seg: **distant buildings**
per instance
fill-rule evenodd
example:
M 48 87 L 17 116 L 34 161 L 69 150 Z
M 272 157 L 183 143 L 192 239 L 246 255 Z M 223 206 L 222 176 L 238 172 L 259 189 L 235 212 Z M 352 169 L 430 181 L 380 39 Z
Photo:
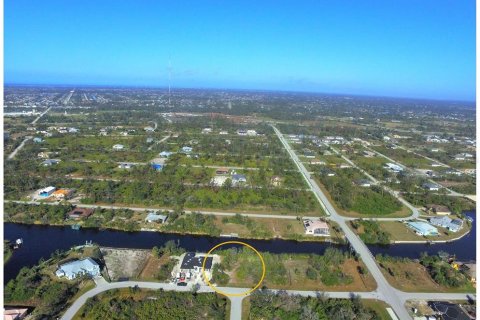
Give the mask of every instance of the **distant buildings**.
M 216 174 L 219 175 L 225 175 L 229 174 L 229 171 L 231 171 L 227 168 L 220 168 L 216 170 Z
M 440 187 L 439 185 L 429 182 L 427 182 L 422 184 L 422 188 L 423 188 L 429 191 L 439 191 Z
M 386 168 L 395 173 L 399 173 L 403 171 L 404 169 L 400 166 L 393 163 L 386 163 L 385 165 L 385 169 Z
M 163 151 L 159 153 L 159 156 L 163 158 L 168 158 L 174 153 L 167 151 Z
M 185 146 L 181 148 L 181 152 L 187 154 L 191 153 L 193 150 L 193 148 L 189 146 Z
M 134 167 L 134 164 L 132 163 L 120 163 L 118 166 L 118 168 L 123 169 L 130 169 Z
M 360 179 L 355 181 L 355 185 L 362 187 L 370 187 L 371 185 L 371 181 L 367 179 Z
M 86 275 L 91 277 L 95 277 L 100 275 L 100 267 L 94 260 L 90 258 L 85 258 L 87 259 L 78 260 L 67 263 L 62 265 L 57 269 L 56 274 L 57 277 L 64 277 L 70 280 L 72 280 L 79 276 Z
M 44 161 L 41 164 L 41 165 L 46 166 L 50 166 L 58 164 L 60 161 L 61 160 L 52 159 L 48 159 Z
M 69 199 L 73 196 L 74 192 L 74 190 L 70 189 L 59 189 L 55 191 L 52 193 L 53 197 L 60 201 Z
M 155 170 L 158 171 L 162 171 L 165 165 L 166 159 L 167 158 L 154 158 L 150 163 L 151 167 Z
M 113 150 L 118 151 L 120 151 L 125 149 L 124 145 L 120 144 L 116 144 L 113 146 Z
M 46 198 L 52 195 L 56 188 L 52 186 L 50 186 L 40 190 L 39 189 L 38 196 L 42 198 Z
M 232 184 L 235 185 L 242 183 L 247 183 L 246 176 L 242 174 L 233 174 L 232 177 Z
M 472 159 L 474 156 L 472 154 L 468 153 L 458 153 L 460 154 L 456 154 L 453 158 L 455 159 L 453 160 L 460 161 L 464 161 L 468 159 Z

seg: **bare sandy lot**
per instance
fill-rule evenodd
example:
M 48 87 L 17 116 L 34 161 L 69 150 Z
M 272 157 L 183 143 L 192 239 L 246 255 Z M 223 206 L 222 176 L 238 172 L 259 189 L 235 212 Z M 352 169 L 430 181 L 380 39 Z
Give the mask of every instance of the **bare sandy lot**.
M 101 249 L 109 276 L 112 281 L 138 278 L 145 265 L 150 254 L 150 250 L 130 249 L 118 249 L 101 247 Z

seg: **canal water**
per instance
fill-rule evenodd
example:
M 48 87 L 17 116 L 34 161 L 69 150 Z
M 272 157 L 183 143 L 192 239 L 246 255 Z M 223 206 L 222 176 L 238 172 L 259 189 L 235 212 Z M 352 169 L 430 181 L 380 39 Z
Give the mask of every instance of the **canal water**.
M 14 251 L 13 256 L 4 267 L 4 277 L 5 283 L 16 276 L 22 267 L 35 265 L 42 258 L 47 259 L 56 250 L 67 250 L 73 246 L 85 244 L 86 240 L 103 246 L 127 248 L 150 249 L 154 246 L 161 246 L 169 240 L 174 240 L 182 247 L 189 251 L 206 252 L 217 244 L 229 240 L 228 238 L 158 233 L 159 232 L 127 232 L 110 230 L 82 229 L 78 231 L 73 230 L 69 227 L 26 225 L 10 223 L 4 223 L 4 238 L 13 241 L 18 238 L 23 238 L 24 243 L 20 249 Z M 421 252 L 426 252 L 434 254 L 440 251 L 445 251 L 451 254 L 455 254 L 458 260 L 475 260 L 476 244 L 476 229 L 475 224 L 469 234 L 460 240 L 451 243 L 430 245 L 422 244 L 396 244 L 385 247 L 369 245 L 370 250 L 374 256 L 379 253 L 412 258 L 418 258 Z M 251 245 L 260 251 L 275 253 L 310 253 L 323 254 L 328 247 L 332 247 L 347 250 L 347 247 L 323 242 L 300 242 L 280 239 L 266 240 L 238 239 L 236 238 L 231 240 L 243 241 Z M 466 213 L 475 219 L 475 211 Z

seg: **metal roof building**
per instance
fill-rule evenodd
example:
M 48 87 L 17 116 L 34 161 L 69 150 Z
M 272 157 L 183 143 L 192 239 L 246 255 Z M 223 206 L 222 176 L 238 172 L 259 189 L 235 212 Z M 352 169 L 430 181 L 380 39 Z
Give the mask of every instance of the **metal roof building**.
M 413 222 L 408 222 L 407 225 L 409 227 L 416 233 L 419 235 L 424 236 L 429 236 L 438 235 L 438 229 L 431 225 L 425 222 L 419 222 L 415 221 Z

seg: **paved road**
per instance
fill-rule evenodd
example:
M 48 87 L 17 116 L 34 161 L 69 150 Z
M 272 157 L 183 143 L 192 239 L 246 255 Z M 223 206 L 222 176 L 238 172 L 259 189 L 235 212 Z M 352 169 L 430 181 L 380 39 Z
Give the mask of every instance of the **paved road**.
M 31 122 L 32 125 L 36 124 L 37 121 L 47 113 L 49 112 L 52 107 L 49 107 L 47 110 L 42 113 L 35 119 Z
M 32 139 L 32 137 L 31 136 L 27 136 L 21 143 L 7 158 L 7 160 L 9 160 L 13 159 L 16 155 L 25 145 L 28 140 Z M 50 107 L 48 108 L 30 123 L 33 125 L 42 117 L 47 113 L 49 112 L 52 107 Z
M 290 215 L 268 214 L 242 213 L 244 212 L 225 212 L 209 211 L 187 210 L 183 211 L 188 214 L 193 212 L 203 214 L 209 215 L 226 216 L 234 216 L 238 214 L 243 216 L 255 218 L 263 218 L 284 219 L 293 220 L 297 219 L 297 216 Z M 173 210 L 167 208 L 139 207 L 124 206 L 106 205 L 74 204 L 79 207 L 84 208 L 93 208 L 116 209 L 129 209 L 135 211 L 160 210 L 172 212 Z M 10 200 L 4 200 L 5 203 L 11 202 L 12 203 L 19 203 L 35 205 L 41 204 L 54 205 L 59 205 L 59 202 L 48 202 L 32 201 Z M 307 218 L 315 218 L 313 217 L 304 217 Z
M 404 303 L 397 294 L 397 293 L 387 281 L 376 263 L 373 256 L 366 245 L 358 237 L 347 225 L 344 218 L 338 214 L 321 190 L 313 178 L 311 178 L 306 169 L 293 150 L 287 142 L 282 134 L 273 124 L 272 127 L 284 146 L 294 162 L 297 166 L 311 188 L 330 217 L 330 219 L 336 222 L 340 226 L 353 249 L 359 254 L 368 269 L 377 283 L 377 291 L 392 308 L 400 319 L 409 319 L 411 318 L 404 305 Z
M 33 137 L 29 136 L 25 138 L 21 143 L 7 158 L 9 160 L 13 159 L 16 155 L 25 145 L 28 140 L 33 139 L 31 138 Z
M 165 141 L 170 138 L 170 135 L 166 136 L 160 140 L 156 142 L 155 143 L 155 144 L 154 144 L 148 148 L 149 151 L 157 144 L 159 144 Z M 157 123 L 155 122 L 154 121 L 155 125 L 155 129 L 156 129 Z
M 169 283 L 147 282 L 135 281 L 115 282 L 109 283 L 100 277 L 96 282 L 97 286 L 83 294 L 69 307 L 61 318 L 61 320 L 67 320 L 72 319 L 74 315 L 78 312 L 88 299 L 102 292 L 113 289 L 120 288 L 125 288 L 137 286 L 140 288 L 157 290 L 162 289 L 166 291 L 191 292 L 192 286 L 180 287 Z M 407 300 L 411 300 L 415 299 L 426 300 L 432 299 L 439 300 L 464 300 L 468 299 L 467 294 L 427 293 L 407 293 L 395 290 L 401 299 L 403 303 Z M 384 296 L 377 291 L 370 292 L 321 292 L 330 298 L 348 299 L 353 296 L 357 296 L 363 299 L 371 299 L 386 300 Z M 230 320 L 241 320 L 241 309 L 243 297 L 229 297 L 231 304 Z M 308 297 L 316 297 L 320 292 L 316 291 L 282 290 L 288 293 Z M 241 293 L 250 289 L 248 288 L 218 287 L 221 290 L 230 293 Z M 198 293 L 204 293 L 215 292 L 209 287 L 204 285 L 199 287 Z M 281 290 L 270 290 L 276 292 Z

